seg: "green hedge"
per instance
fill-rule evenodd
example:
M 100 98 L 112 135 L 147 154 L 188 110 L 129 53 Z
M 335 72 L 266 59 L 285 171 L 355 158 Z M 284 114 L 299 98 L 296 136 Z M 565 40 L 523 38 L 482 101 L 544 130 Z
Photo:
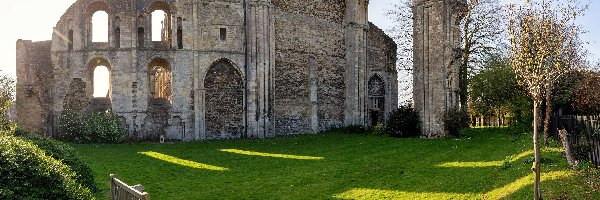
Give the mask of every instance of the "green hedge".
M 26 141 L 14 136 L 5 135 L 0 137 L 0 199 L 94 199 L 89 189 L 76 182 L 75 175 L 68 166 L 53 158 L 46 155 L 44 151 L 31 142 Z
M 93 173 L 90 167 L 88 166 L 76 156 L 74 149 L 71 146 L 47 137 L 39 136 L 34 135 L 26 131 L 18 128 L 16 132 L 15 130 L 15 135 L 20 137 L 38 146 L 38 147 L 46 152 L 46 155 L 50 156 L 57 160 L 61 161 L 68 166 L 69 166 L 72 171 L 75 172 L 75 178 L 78 183 L 90 189 L 91 191 L 96 192 L 97 188 L 95 184 L 94 179 Z
M 58 138 L 61 140 L 79 143 L 121 143 L 125 141 L 127 134 L 127 130 L 121 126 L 121 123 L 117 115 L 109 112 L 92 113 L 89 116 L 83 117 L 77 112 L 69 110 L 63 111 L 59 120 L 59 134 Z

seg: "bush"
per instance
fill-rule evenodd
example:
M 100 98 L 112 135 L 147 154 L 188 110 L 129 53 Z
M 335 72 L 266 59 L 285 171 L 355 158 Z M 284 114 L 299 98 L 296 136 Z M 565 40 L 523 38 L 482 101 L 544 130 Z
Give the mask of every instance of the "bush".
M 467 112 L 456 109 L 450 109 L 444 113 L 443 122 L 444 120 L 444 128 L 449 135 L 454 136 L 460 136 L 462 130 L 468 128 L 469 126 L 470 119 L 467 113 Z
M 70 110 L 66 110 L 61 113 L 59 121 L 59 134 L 58 139 L 65 141 L 80 143 L 123 143 L 127 134 L 127 130 L 121 126 L 119 117 L 109 112 L 93 113 L 86 118 L 81 117 L 79 113 Z
M 375 135 L 382 135 L 386 133 L 385 128 L 385 126 L 383 124 L 379 123 L 374 127 L 373 126 L 372 133 Z
M 85 138 L 83 132 L 83 121 L 81 117 L 78 112 L 70 110 L 64 110 L 61 114 L 59 121 L 59 133 L 57 138 L 64 141 L 77 142 L 85 141 L 89 141 L 91 138 Z
M 579 86 L 573 95 L 573 107 L 581 114 L 587 115 L 591 115 L 600 114 L 600 90 L 597 89 L 600 87 L 600 73 L 592 72 L 587 74 L 581 82 Z
M 50 156 L 55 159 L 60 161 L 70 167 L 70 168 L 75 174 L 75 178 L 78 183 L 88 188 L 93 192 L 97 191 L 94 181 L 94 177 L 91 169 L 83 162 L 76 156 L 74 149 L 70 146 L 63 143 L 47 137 L 39 136 L 34 135 L 26 131 L 18 128 L 15 132 L 15 136 L 19 136 L 25 140 L 33 143 L 46 152 L 46 155 Z
M 360 125 L 349 125 L 351 126 L 347 126 L 336 128 L 331 129 L 325 132 L 331 133 L 344 134 L 362 134 L 366 132 L 366 130 L 364 126 Z
M 79 184 L 75 180 L 75 174 L 70 170 L 68 166 L 49 156 L 45 155 L 45 152 L 32 143 L 23 140 L 13 136 L 0 136 L 0 199 L 92 199 L 94 198 L 89 190 Z
M 84 136 L 90 139 L 82 142 L 107 143 L 121 143 L 125 141 L 127 134 L 127 130 L 122 127 L 118 116 L 108 112 L 101 113 L 94 113 L 89 116 L 85 122 L 83 129 Z
M 586 144 L 583 144 L 579 145 L 572 145 L 571 149 L 572 151 L 572 153 L 576 160 L 581 161 L 586 161 L 590 160 L 589 157 L 589 153 L 591 150 L 591 146 Z
M 396 137 L 403 137 L 418 136 L 421 131 L 421 123 L 419 115 L 411 106 L 406 106 L 404 105 L 391 112 L 389 118 L 387 122 L 386 132 L 391 136 Z

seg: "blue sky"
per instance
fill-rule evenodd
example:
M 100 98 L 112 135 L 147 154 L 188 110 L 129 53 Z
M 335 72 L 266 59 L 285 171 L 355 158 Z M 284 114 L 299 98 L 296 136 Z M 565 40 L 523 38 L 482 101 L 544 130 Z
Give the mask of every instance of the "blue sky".
M 52 29 L 63 13 L 75 0 L 15 0 L 3 2 L 0 8 L 0 24 L 4 27 L 2 32 L 0 32 L 0 67 L 1 73 L 15 74 L 15 61 L 16 57 L 15 48 L 15 44 L 18 39 L 22 39 L 38 41 L 51 39 Z M 594 56 L 595 60 L 600 59 L 600 1 L 592 1 L 587 16 L 581 17 L 580 22 L 589 32 L 582 37 L 591 44 L 586 46 Z M 384 30 L 388 29 L 393 24 L 385 15 L 386 10 L 390 8 L 392 3 L 399 2 L 399 0 L 370 0 L 369 16 L 371 21 Z

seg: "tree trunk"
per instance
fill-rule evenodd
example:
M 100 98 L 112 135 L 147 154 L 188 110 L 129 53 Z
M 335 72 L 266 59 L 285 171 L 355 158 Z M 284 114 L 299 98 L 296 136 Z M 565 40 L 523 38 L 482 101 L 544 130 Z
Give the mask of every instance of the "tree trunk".
M 534 200 L 540 200 L 542 199 L 540 183 L 540 160 L 539 139 L 539 127 L 538 125 L 540 121 L 539 116 L 539 107 L 540 101 L 538 101 L 534 100 L 534 131 L 533 135 L 534 151 L 534 156 L 535 160 L 533 166 L 533 170 L 535 174 L 534 191 Z
M 578 168 L 578 164 L 577 160 L 573 157 L 571 150 L 570 144 L 568 138 L 569 134 L 568 133 L 564 128 L 563 130 L 559 130 L 559 135 L 562 143 L 565 150 L 565 155 L 569 165 L 572 169 L 576 169 Z
M 552 90 L 549 86 L 548 89 L 546 91 L 546 106 L 545 113 L 544 132 L 544 143 L 546 143 L 547 144 L 551 136 L 549 131 L 550 127 L 550 122 L 552 107 Z

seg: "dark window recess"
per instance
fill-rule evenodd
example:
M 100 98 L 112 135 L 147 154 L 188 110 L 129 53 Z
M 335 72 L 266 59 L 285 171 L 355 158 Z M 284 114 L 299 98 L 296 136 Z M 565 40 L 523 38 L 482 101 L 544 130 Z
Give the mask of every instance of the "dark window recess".
M 227 29 L 225 28 L 220 28 L 220 39 L 221 41 L 225 41 L 227 38 Z
M 183 37 L 182 22 L 182 18 L 178 18 L 177 21 L 178 28 L 177 29 L 177 41 L 178 49 L 183 49 Z
M 115 31 L 114 36 L 115 44 L 115 48 L 120 48 L 120 28 L 116 28 Z
M 138 39 L 138 48 L 143 47 L 144 47 L 145 39 L 145 33 L 144 28 L 140 27 L 138 29 L 138 35 L 137 33 Z
M 73 50 L 73 46 L 74 34 L 73 30 L 69 30 L 68 35 L 68 50 L 71 51 Z

